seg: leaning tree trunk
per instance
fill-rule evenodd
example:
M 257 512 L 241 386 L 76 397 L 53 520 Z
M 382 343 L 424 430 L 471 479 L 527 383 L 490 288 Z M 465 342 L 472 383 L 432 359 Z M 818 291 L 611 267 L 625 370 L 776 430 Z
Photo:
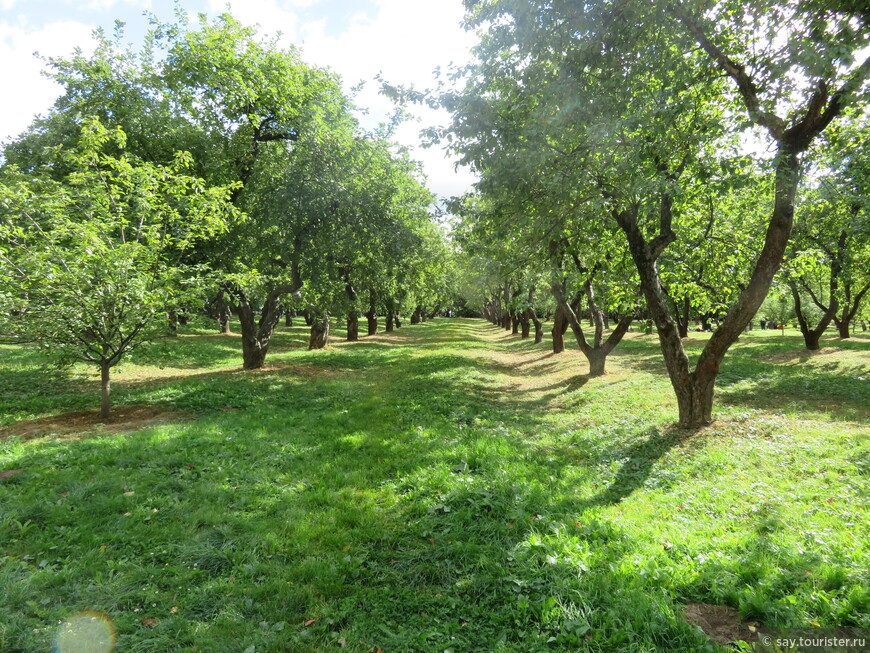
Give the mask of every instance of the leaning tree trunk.
M 312 317 L 308 350 L 325 348 L 328 345 L 330 324 L 329 313 L 319 317 Z

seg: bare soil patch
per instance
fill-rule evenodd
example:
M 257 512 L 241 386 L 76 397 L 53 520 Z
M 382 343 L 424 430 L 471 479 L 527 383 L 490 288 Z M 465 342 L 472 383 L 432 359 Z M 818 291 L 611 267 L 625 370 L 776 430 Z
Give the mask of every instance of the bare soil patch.
M 75 411 L 53 416 L 29 420 L 24 420 L 0 428 L 0 440 L 15 436 L 28 440 L 50 435 L 68 439 L 76 439 L 85 436 L 126 432 L 137 430 L 159 423 L 183 421 L 191 420 L 191 416 L 185 413 L 147 404 L 132 404 L 113 407 L 110 417 L 106 419 L 101 418 L 97 409 Z
M 684 615 L 687 621 L 699 628 L 711 639 L 723 646 L 730 642 L 743 641 L 749 643 L 758 641 L 759 627 L 753 622 L 746 622 L 741 619 L 737 610 L 731 607 L 711 604 L 690 603 L 684 606 Z

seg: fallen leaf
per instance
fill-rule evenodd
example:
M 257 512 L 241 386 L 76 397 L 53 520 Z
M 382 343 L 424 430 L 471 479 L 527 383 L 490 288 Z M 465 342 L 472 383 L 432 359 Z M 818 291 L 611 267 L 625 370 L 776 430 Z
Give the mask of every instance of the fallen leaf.
M 123 493 L 124 496 L 132 496 L 136 493 L 133 491 L 128 491 Z
M 314 618 L 304 622 L 304 626 L 309 626 L 313 624 L 319 620 L 319 618 Z
M 142 624 L 148 627 L 152 627 L 156 625 L 157 623 L 157 619 L 153 618 L 143 618 L 141 621 Z
M 178 609 L 178 607 L 176 606 L 172 606 L 170 609 L 170 613 L 173 614 L 177 613 Z

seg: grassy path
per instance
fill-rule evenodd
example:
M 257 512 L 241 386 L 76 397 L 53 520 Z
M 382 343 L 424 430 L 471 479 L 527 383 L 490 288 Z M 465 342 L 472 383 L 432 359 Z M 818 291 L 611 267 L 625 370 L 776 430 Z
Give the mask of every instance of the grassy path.
M 836 341 L 816 356 L 802 355 L 795 338 L 755 332 L 736 347 L 721 375 L 715 425 L 692 435 L 672 429 L 674 402 L 652 338 L 632 334 L 609 363 L 609 375 L 589 380 L 579 352 L 558 355 L 476 320 L 441 320 L 317 352 L 305 352 L 303 327 L 279 333 L 266 370 L 239 372 L 236 339 L 197 332 L 156 344 L 122 369 L 115 385 L 119 422 L 89 429 L 52 416 L 95 403 L 91 377 L 70 378 L 42 371 L 34 354 L 8 346 L 0 352 L 2 399 L 0 449 L 0 651 L 46 651 L 62 620 L 86 608 L 108 614 L 118 633 L 118 651 L 509 651 L 719 651 L 683 614 L 685 604 L 727 605 L 745 621 L 768 627 L 870 626 L 867 477 L 870 466 L 870 340 Z

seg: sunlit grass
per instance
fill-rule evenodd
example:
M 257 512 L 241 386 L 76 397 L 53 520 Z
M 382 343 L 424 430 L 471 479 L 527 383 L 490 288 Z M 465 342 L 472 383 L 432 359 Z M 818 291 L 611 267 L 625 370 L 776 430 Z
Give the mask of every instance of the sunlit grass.
M 151 651 L 418 651 L 717 651 L 680 613 L 685 602 L 716 603 L 736 607 L 744 618 L 769 626 L 870 626 L 867 476 L 870 471 L 870 340 L 828 341 L 822 354 L 803 355 L 796 336 L 750 332 L 729 352 L 718 389 L 715 424 L 694 434 L 674 429 L 675 403 L 652 336 L 631 335 L 608 363 L 609 375 L 591 380 L 577 351 L 558 356 L 477 320 L 441 320 L 352 343 L 340 343 L 327 351 L 307 352 L 304 327 L 281 328 L 263 371 L 241 372 L 237 338 L 211 335 L 201 324 L 143 350 L 116 374 L 115 405 L 149 403 L 188 417 L 128 432 L 102 434 L 98 427 L 82 439 L 8 437 L 0 443 L 0 471 L 18 471 L 0 479 L 0 651 L 46 651 L 61 621 L 87 608 L 108 614 L 118 632 L 118 650 Z M 1 352 L 4 424 L 96 405 L 94 378 L 78 368 L 72 378 L 46 369 L 30 351 L 7 346 Z

